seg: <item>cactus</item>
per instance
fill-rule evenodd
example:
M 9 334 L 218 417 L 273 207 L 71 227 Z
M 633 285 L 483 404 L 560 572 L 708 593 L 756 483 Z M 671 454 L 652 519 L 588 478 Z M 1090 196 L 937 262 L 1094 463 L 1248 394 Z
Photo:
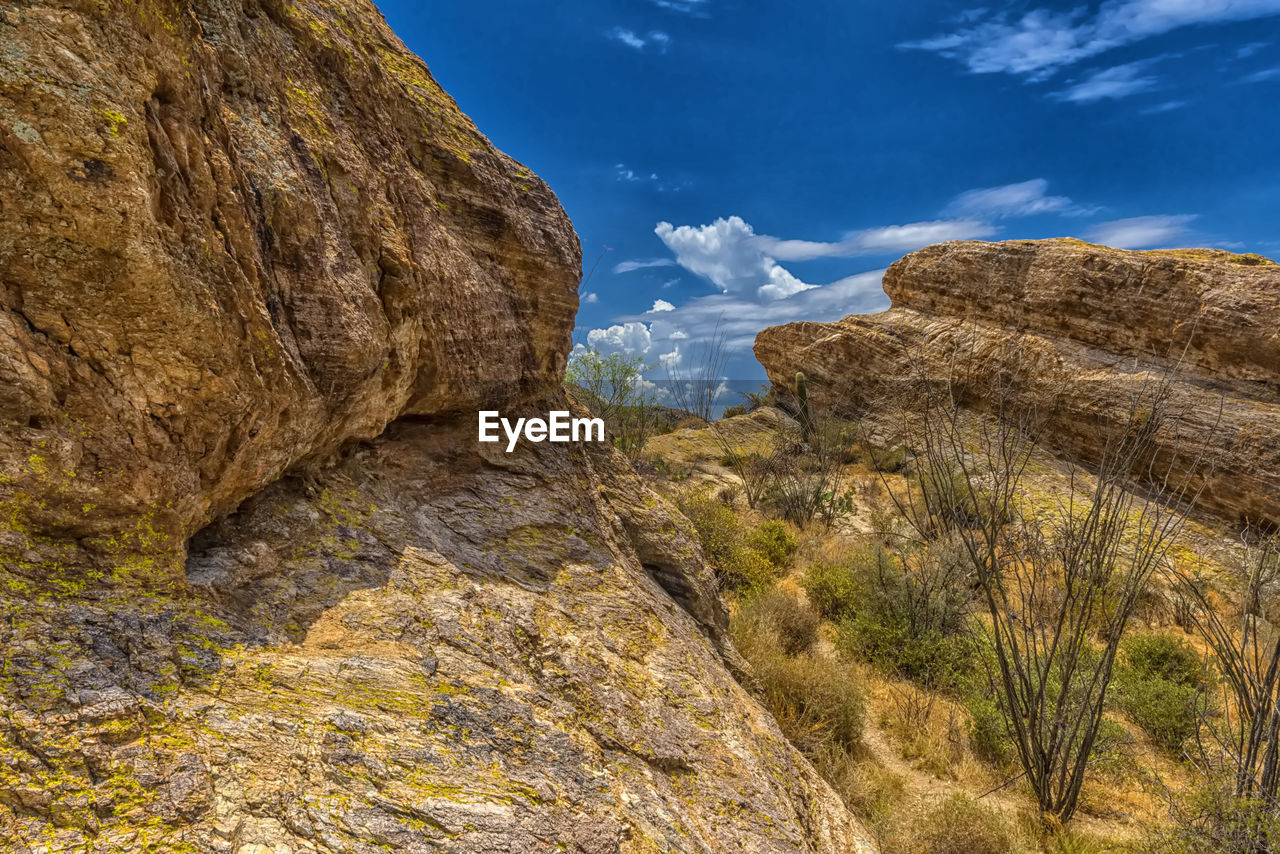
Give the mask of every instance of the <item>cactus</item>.
M 813 426 L 808 401 L 806 380 L 803 372 L 797 372 L 795 379 L 795 388 L 799 410 L 798 411 L 803 440 L 807 443 L 812 443 L 813 435 Z

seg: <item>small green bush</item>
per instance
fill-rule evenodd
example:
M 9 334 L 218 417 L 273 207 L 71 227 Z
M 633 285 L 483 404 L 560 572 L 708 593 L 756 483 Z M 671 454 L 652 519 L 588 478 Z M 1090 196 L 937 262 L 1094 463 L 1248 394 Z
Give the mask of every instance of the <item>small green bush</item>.
M 734 405 L 726 408 L 723 413 L 722 419 L 727 419 L 746 414 L 751 410 L 745 405 Z
M 745 525 L 730 506 L 707 492 L 691 492 L 680 497 L 677 502 L 679 508 L 695 527 L 705 556 L 725 586 L 741 592 L 763 589 L 775 582 L 782 568 L 766 554 L 753 546 L 757 530 Z M 760 539 L 776 552 L 779 548 L 776 536 L 766 531 Z
M 879 551 L 874 547 L 866 547 L 848 561 L 836 563 L 830 562 L 816 562 L 807 569 L 801 583 L 812 603 L 823 617 L 838 622 L 854 612 L 860 596 L 860 586 L 855 566 L 864 561 L 874 560 Z
M 1143 678 L 1159 678 L 1181 685 L 1197 687 L 1205 683 L 1206 673 L 1204 660 L 1191 645 L 1178 638 L 1163 634 L 1132 634 L 1121 643 L 1125 665 Z
M 1010 735 L 1006 717 L 996 701 L 985 694 L 975 693 L 965 698 L 964 704 L 970 715 L 969 734 L 970 746 L 977 755 L 991 763 L 1002 767 L 1013 763 L 1017 757 L 1016 747 Z
M 871 467 L 880 472 L 887 473 L 900 473 L 908 466 L 909 454 L 905 446 L 897 444 L 886 447 L 877 446 L 866 442 L 863 448 L 864 457 Z
M 1160 634 L 1136 634 L 1122 641 L 1122 663 L 1117 672 L 1115 697 L 1118 706 L 1132 722 L 1143 729 L 1157 745 L 1171 752 L 1178 752 L 1186 740 L 1195 734 L 1209 681 L 1205 663 L 1193 648 L 1180 639 Z
M 747 546 L 758 552 L 777 567 L 785 568 L 792 565 L 798 546 L 798 540 L 785 523 L 779 520 L 770 520 L 762 523 L 754 528 L 747 539 Z
M 931 688 L 955 688 L 968 667 L 971 654 L 966 624 L 970 595 L 966 565 L 955 552 L 940 544 L 928 550 L 906 554 L 891 552 L 879 545 L 868 546 L 841 565 L 815 564 L 803 582 L 811 600 L 823 615 L 839 623 L 838 643 L 842 649 L 868 660 L 884 671 L 916 681 Z
M 908 854 L 1005 854 L 1014 849 L 1014 838 L 1008 823 L 1000 814 L 964 794 L 956 793 L 943 800 L 908 828 L 900 849 Z

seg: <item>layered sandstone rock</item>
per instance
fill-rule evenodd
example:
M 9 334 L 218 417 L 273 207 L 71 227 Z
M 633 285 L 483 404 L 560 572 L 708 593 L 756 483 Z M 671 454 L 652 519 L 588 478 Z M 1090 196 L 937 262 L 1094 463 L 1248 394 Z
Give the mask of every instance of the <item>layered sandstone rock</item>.
M 9 5 L 0 14 L 0 684 L 0 850 L 22 852 L 747 851 L 866 851 L 851 815 L 731 674 L 742 665 L 726 639 L 726 611 L 687 522 L 642 484 L 614 450 L 542 445 L 509 455 L 474 442 L 477 407 L 521 414 L 564 404 L 558 393 L 576 304 L 580 252 L 571 226 L 546 185 L 489 145 L 364 1 L 107 2 Z
M 953 377 L 958 392 L 977 406 L 995 383 L 1015 390 L 1014 407 L 1047 418 L 1044 438 L 1058 449 L 1084 461 L 1097 461 L 1108 431 L 1128 418 L 1132 403 L 1170 377 L 1170 427 L 1160 435 L 1160 477 L 1170 472 L 1177 483 L 1190 474 L 1189 490 L 1205 508 L 1237 520 L 1280 522 L 1280 266 L 1260 257 L 1209 250 L 1127 252 L 1065 239 L 998 243 L 962 242 L 942 244 L 908 255 L 890 267 L 883 281 L 894 307 L 878 315 L 851 316 L 833 324 L 797 323 L 767 329 L 758 336 L 754 350 L 777 388 L 786 394 L 798 370 L 807 374 L 810 396 L 822 405 L 850 411 L 873 404 L 889 382 L 910 376 Z

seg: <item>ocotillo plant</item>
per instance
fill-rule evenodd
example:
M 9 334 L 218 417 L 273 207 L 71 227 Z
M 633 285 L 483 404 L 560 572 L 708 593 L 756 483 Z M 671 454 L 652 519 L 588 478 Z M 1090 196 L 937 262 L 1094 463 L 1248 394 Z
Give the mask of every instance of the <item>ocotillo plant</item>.
M 795 387 L 799 411 L 799 419 L 801 427 L 803 440 L 807 443 L 812 443 L 813 435 L 813 424 L 810 412 L 807 394 L 807 386 L 804 372 L 797 372 L 795 380 Z

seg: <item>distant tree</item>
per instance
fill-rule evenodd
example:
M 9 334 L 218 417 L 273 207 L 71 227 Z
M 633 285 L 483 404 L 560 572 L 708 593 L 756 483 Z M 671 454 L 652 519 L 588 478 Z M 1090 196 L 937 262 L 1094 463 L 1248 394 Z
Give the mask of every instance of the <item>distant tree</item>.
M 630 457 L 638 456 L 647 441 L 655 433 L 658 422 L 655 400 L 650 390 L 652 386 L 644 380 L 644 373 L 652 366 L 646 366 L 641 356 L 630 356 L 617 353 L 602 355 L 596 347 L 576 352 L 570 359 L 567 367 L 565 382 L 571 393 L 596 416 L 603 420 L 616 446 Z

